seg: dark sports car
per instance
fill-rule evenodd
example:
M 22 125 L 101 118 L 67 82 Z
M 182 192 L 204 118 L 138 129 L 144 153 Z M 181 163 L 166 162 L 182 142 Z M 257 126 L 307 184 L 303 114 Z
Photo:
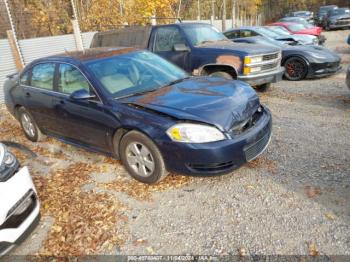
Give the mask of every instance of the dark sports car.
M 341 69 L 340 63 L 341 59 L 337 54 L 321 46 L 293 46 L 282 44 L 278 41 L 262 37 L 247 37 L 245 38 L 233 39 L 234 42 L 259 44 L 279 46 L 282 50 L 282 64 L 286 69 L 284 77 L 289 80 L 296 81 L 306 78 L 312 78 L 325 76 L 333 74 L 337 72 Z
M 246 83 L 217 77 L 191 77 L 177 66 L 150 52 L 128 48 L 98 48 L 83 51 L 58 55 L 37 60 L 28 65 L 19 76 L 14 76 L 5 83 L 5 102 L 8 109 L 19 121 L 27 138 L 33 141 L 38 141 L 43 133 L 73 144 L 120 158 L 130 175 L 141 182 L 154 183 L 164 178 L 167 174 L 167 170 L 177 173 L 211 175 L 226 173 L 255 158 L 265 150 L 271 137 L 272 119 L 269 110 L 260 104 L 259 98 L 254 90 Z

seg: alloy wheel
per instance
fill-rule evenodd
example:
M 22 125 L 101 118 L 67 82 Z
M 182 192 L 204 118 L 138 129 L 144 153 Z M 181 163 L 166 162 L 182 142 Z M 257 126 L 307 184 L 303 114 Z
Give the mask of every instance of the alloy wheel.
M 31 118 L 27 113 L 23 113 L 21 116 L 21 122 L 24 130 L 27 135 L 31 137 L 35 137 L 35 127 L 34 123 L 33 123 Z
M 129 165 L 134 171 L 138 175 L 143 177 L 147 177 L 152 175 L 155 169 L 155 164 L 154 159 L 149 149 L 144 145 L 138 142 L 132 142 L 127 146 L 126 151 L 126 159 Z

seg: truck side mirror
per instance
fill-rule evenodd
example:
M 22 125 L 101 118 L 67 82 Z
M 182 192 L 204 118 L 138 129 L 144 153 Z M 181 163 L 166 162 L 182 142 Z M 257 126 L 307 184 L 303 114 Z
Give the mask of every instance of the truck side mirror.
M 178 43 L 180 44 L 174 44 L 174 48 L 173 46 L 174 51 L 181 52 L 189 52 L 190 50 L 190 48 L 184 44 L 182 43 Z

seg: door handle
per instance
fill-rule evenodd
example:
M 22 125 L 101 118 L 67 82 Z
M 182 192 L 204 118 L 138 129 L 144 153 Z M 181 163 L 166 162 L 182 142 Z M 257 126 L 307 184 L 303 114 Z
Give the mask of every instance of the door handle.
M 28 92 L 26 92 L 25 95 L 27 98 L 31 97 L 31 94 Z

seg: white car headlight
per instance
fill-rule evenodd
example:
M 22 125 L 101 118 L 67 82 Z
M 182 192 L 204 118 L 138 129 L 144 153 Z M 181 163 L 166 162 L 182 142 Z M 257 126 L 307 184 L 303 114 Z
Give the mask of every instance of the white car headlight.
M 2 144 L 0 144 L 0 168 L 3 165 L 11 166 L 15 161 L 15 157 L 9 152 L 8 151 L 6 146 Z
M 225 138 L 224 134 L 216 128 L 214 127 L 199 124 L 181 123 L 182 124 L 177 124 L 168 129 L 166 133 L 173 141 L 185 143 L 205 143 L 217 141 L 224 140 Z

